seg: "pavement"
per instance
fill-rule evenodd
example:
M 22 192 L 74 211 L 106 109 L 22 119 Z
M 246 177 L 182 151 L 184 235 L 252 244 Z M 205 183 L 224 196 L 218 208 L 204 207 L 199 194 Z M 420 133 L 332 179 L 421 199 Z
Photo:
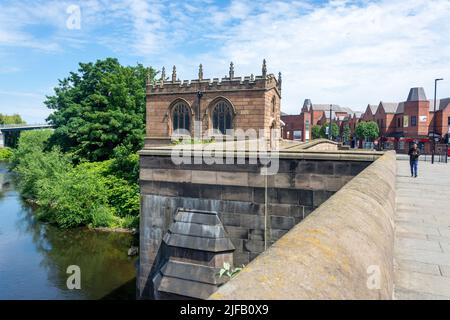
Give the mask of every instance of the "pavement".
M 396 186 L 397 196 L 396 203 L 397 207 L 395 217 L 395 243 L 394 247 L 395 255 L 394 264 L 395 268 L 394 293 L 394 298 L 402 300 L 417 299 L 423 300 L 428 299 L 450 300 L 450 164 L 441 163 L 419 162 L 419 178 L 410 178 L 409 161 L 397 159 L 397 181 Z

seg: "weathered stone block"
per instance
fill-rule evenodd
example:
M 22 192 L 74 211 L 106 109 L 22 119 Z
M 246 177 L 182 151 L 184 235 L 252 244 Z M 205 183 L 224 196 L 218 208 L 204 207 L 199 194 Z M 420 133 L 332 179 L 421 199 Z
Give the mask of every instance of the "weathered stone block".
M 221 199 L 223 200 L 244 201 L 251 202 L 253 198 L 253 189 L 246 187 L 224 186 L 222 188 L 222 192 Z
M 244 251 L 250 252 L 253 253 L 260 253 L 264 251 L 264 241 L 254 240 L 244 240 Z
M 249 240 L 258 240 L 262 241 L 264 240 L 264 236 L 265 232 L 264 230 L 254 229 L 250 229 L 249 232 Z
M 217 174 L 217 184 L 221 185 L 234 186 L 248 186 L 248 173 L 246 172 L 230 172 L 218 171 Z
M 271 228 L 278 229 L 283 229 L 288 230 L 292 228 L 295 224 L 294 218 L 292 217 L 276 216 L 272 216 L 270 217 L 271 223 Z
M 217 181 L 216 172 L 212 171 L 194 170 L 192 170 L 192 183 L 203 184 L 217 184 Z
M 334 174 L 334 162 L 330 161 L 318 161 L 317 164 L 317 173 L 323 175 L 330 175 Z
M 241 252 L 235 251 L 234 254 L 233 259 L 235 268 L 236 267 L 241 267 L 242 265 L 246 265 L 248 264 L 250 260 L 250 256 L 249 252 Z
M 240 226 L 241 224 L 241 218 L 239 214 L 237 214 L 221 213 L 223 214 L 219 214 L 221 220 L 224 226 Z
M 351 173 L 351 164 L 347 162 L 342 161 L 338 161 L 334 163 L 334 174 L 337 175 L 350 175 Z
M 241 227 L 242 227 L 250 229 L 259 229 L 264 230 L 265 217 L 263 216 L 252 215 L 244 214 L 240 214 L 240 223 Z
M 294 205 L 284 204 L 269 204 L 268 207 L 269 214 L 284 216 L 291 216 L 291 207 Z
M 302 174 L 309 174 L 317 172 L 317 162 L 308 160 L 300 160 L 296 169 L 296 172 Z
M 314 190 L 313 193 L 313 205 L 314 207 L 318 207 L 319 206 L 329 198 L 334 192 L 322 190 Z
M 271 228 L 270 231 L 270 239 L 271 241 L 275 241 L 279 239 L 285 234 L 289 231 L 288 230 L 282 229 L 275 229 Z
M 249 232 L 247 228 L 244 228 L 232 226 L 225 226 L 225 230 L 227 234 L 227 236 L 231 238 L 242 239 L 248 239 L 249 237 Z

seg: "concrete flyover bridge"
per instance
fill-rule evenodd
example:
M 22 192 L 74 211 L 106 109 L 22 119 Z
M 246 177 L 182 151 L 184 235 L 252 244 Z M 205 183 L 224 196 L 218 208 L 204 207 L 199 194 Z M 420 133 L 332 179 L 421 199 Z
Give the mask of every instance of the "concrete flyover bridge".
M 14 142 L 12 137 L 17 137 L 22 131 L 33 130 L 44 129 L 49 128 L 53 128 L 53 125 L 47 124 L 15 124 L 13 125 L 0 125 L 0 147 L 4 147 L 13 146 Z

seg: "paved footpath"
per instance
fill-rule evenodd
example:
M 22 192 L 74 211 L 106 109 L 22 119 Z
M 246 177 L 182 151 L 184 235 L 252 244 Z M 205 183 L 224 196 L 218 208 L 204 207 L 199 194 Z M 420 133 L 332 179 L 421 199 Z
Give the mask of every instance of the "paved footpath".
M 450 299 L 450 164 L 419 162 L 419 178 L 410 178 L 409 161 L 397 160 L 397 208 L 395 218 L 395 286 L 394 299 Z

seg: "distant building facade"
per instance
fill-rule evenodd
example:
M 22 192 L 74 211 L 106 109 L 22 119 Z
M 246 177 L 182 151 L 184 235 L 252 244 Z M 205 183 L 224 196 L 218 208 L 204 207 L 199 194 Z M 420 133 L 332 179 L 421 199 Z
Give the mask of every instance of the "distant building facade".
M 356 138 L 354 134 L 357 124 L 361 121 L 376 121 L 381 135 L 377 141 L 384 149 L 394 149 L 400 152 L 407 152 L 414 142 L 418 143 L 423 152 L 430 153 L 434 128 L 434 117 L 436 117 L 436 136 L 439 143 L 449 143 L 450 125 L 450 97 L 436 101 L 436 114 L 434 114 L 434 101 L 427 99 L 424 89 L 420 87 L 411 88 L 406 101 L 400 102 L 387 102 L 381 101 L 378 105 L 368 104 L 364 112 L 356 112 L 349 108 L 345 108 L 334 104 L 313 104 L 310 99 L 306 99 L 298 115 L 282 115 L 281 119 L 286 124 L 283 134 L 284 139 L 307 141 L 311 139 L 311 128 L 315 125 L 322 125 L 330 122 L 330 106 L 331 108 L 331 120 L 339 126 L 341 130 L 348 124 L 350 130 L 351 140 Z
M 339 127 L 341 127 L 348 122 L 350 124 L 354 124 L 362 113 L 355 113 L 352 109 L 334 104 L 313 104 L 310 99 L 306 99 L 298 115 L 282 115 L 281 119 L 285 124 L 283 132 L 283 139 L 296 140 L 305 142 L 312 139 L 311 128 L 316 125 L 322 126 L 322 125 L 330 122 L 330 115 L 333 122 L 337 123 Z

